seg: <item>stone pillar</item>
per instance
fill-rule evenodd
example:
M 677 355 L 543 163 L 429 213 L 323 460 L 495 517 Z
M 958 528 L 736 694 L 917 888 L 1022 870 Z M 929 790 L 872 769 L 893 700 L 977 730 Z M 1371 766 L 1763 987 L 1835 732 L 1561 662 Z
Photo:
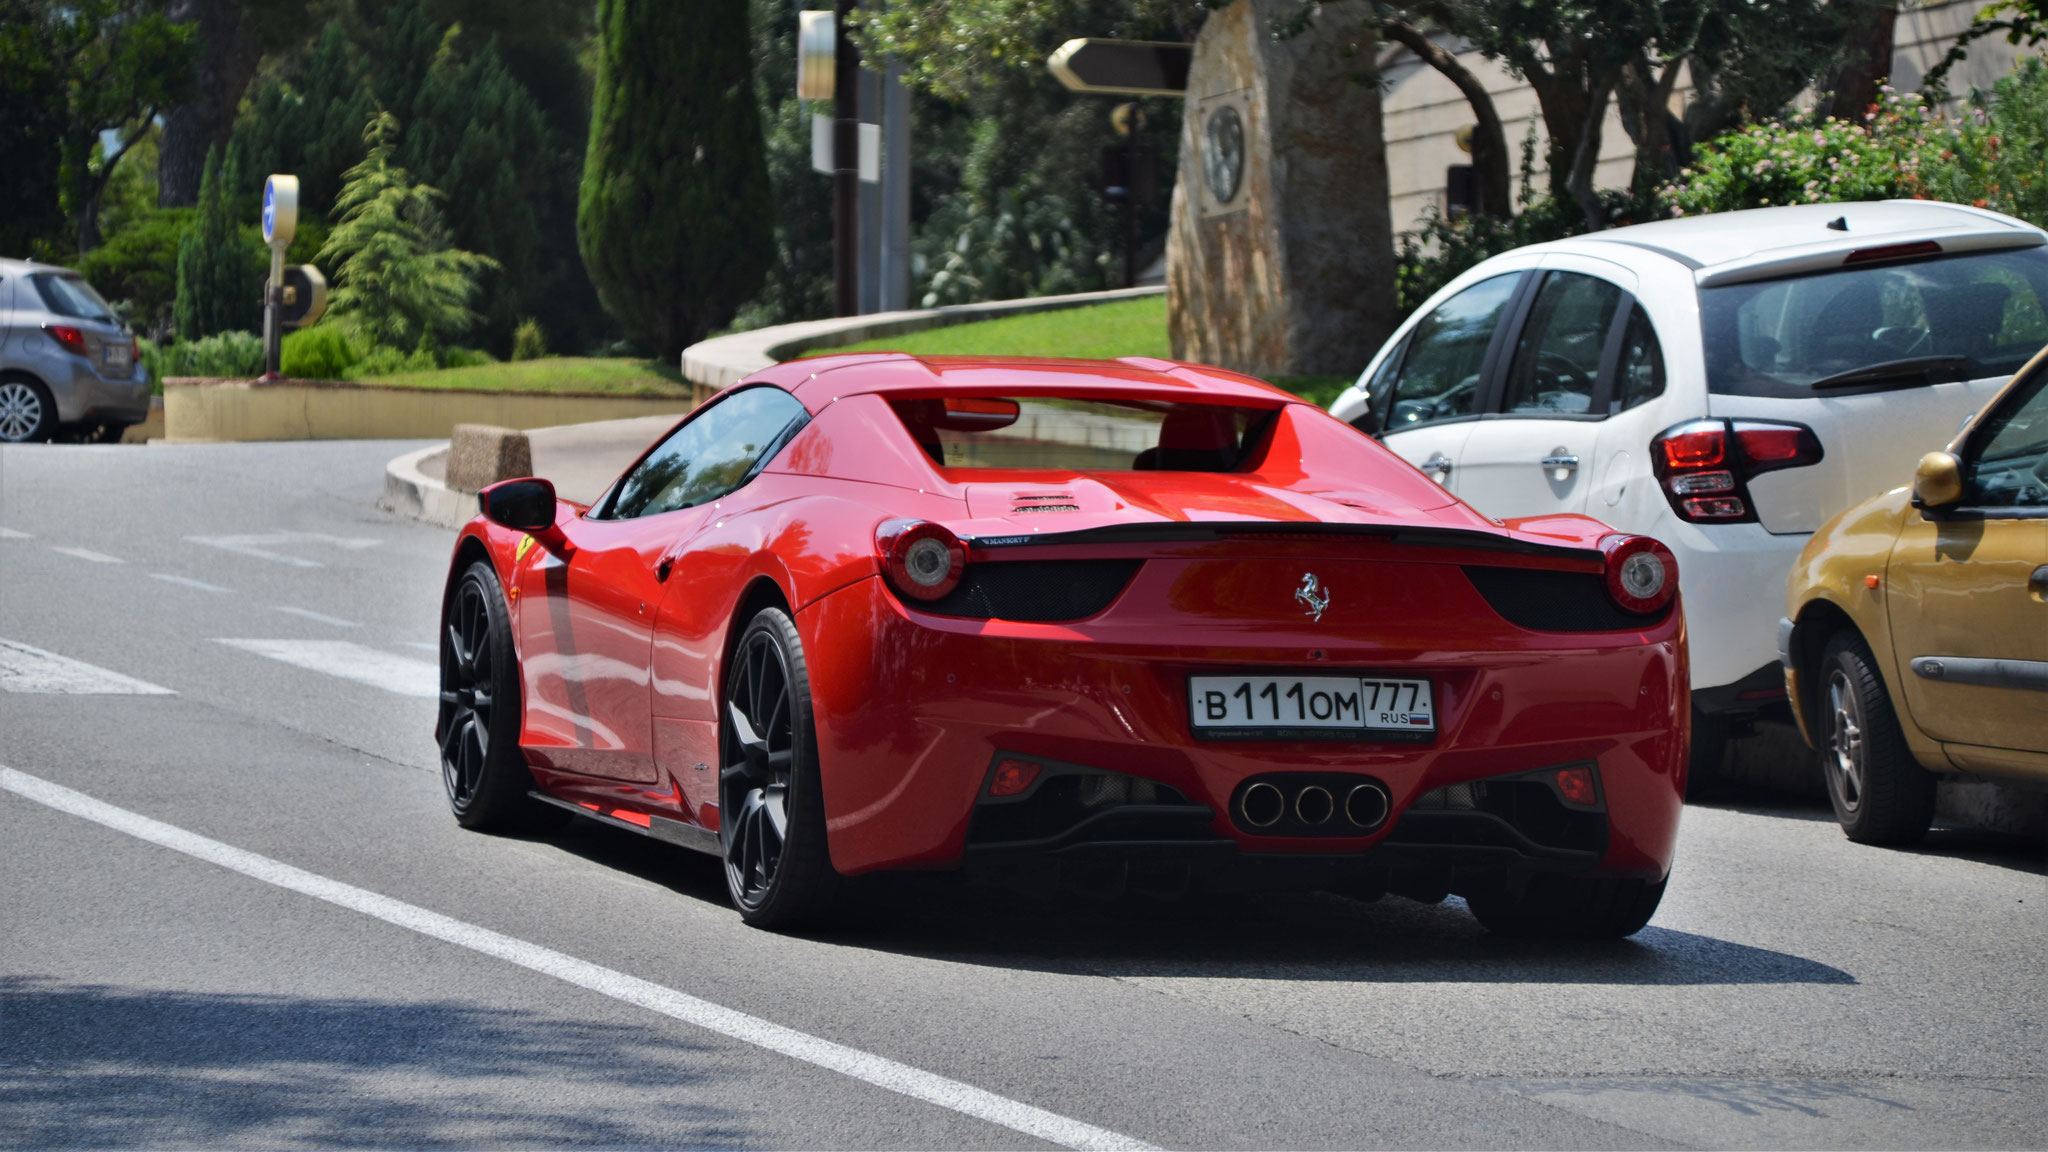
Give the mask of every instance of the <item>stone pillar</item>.
M 1357 373 L 1391 332 L 1396 319 L 1395 260 L 1375 55 L 1379 43 L 1365 0 L 1321 2 L 1300 34 L 1275 40 L 1273 23 L 1301 12 L 1298 0 L 1237 0 L 1209 17 L 1197 39 L 1189 79 L 1167 260 L 1169 325 L 1174 356 L 1263 376 Z

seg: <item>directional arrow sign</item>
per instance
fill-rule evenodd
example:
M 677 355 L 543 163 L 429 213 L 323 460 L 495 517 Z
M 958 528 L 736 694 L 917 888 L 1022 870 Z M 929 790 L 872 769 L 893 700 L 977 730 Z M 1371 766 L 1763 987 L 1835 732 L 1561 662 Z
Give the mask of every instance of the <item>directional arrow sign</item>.
M 1070 90 L 1081 92 L 1165 96 L 1184 96 L 1194 46 L 1187 43 L 1133 41 L 1083 38 L 1066 41 L 1047 61 L 1051 72 Z

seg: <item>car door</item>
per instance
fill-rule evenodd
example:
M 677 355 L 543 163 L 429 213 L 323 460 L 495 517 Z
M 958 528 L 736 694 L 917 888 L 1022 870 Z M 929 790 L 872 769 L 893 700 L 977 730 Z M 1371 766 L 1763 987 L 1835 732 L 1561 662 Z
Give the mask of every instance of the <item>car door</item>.
M 2007 394 L 1968 437 L 1963 452 L 1964 495 L 1960 505 L 1931 517 L 1909 510 L 1896 541 L 1883 584 L 1899 676 L 1913 723 L 1929 736 L 1951 744 L 2048 753 L 2048 574 L 2048 386 L 2048 371 L 2037 367 L 2031 378 Z
M 562 524 L 566 546 L 556 551 L 534 546 L 523 559 L 519 577 L 526 602 L 520 614 L 529 747 L 557 768 L 612 779 L 651 782 L 658 779 L 652 721 L 651 674 L 654 630 L 685 545 L 703 528 L 715 501 L 749 480 L 802 408 L 787 392 L 766 386 L 737 391 L 693 415 L 626 472 L 588 513 Z
M 1551 257 L 1536 280 L 1508 338 L 1499 381 L 1466 438 L 1458 465 L 1460 498 L 1490 517 L 1509 518 L 1587 510 L 1588 492 L 1596 485 L 1595 448 L 1615 393 L 1619 352 L 1634 304 L 1634 277 L 1624 269 L 1598 260 Z
M 1482 280 L 1442 302 L 1413 327 L 1398 358 L 1389 356 L 1381 371 L 1394 364 L 1388 385 L 1370 398 L 1372 421 L 1388 448 L 1453 491 L 1459 492 L 1458 462 L 1467 437 L 1478 414 L 1484 386 L 1499 351 L 1499 334 L 1525 274 L 1516 270 Z

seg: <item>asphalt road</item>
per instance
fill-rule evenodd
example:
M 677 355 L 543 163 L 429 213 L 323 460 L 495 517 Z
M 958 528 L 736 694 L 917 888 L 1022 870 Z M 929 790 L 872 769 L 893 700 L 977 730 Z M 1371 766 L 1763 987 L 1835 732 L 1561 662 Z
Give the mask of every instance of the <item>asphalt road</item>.
M 435 768 L 429 683 L 436 604 L 452 535 L 377 512 L 382 463 L 408 444 L 0 448 L 0 1145 L 698 1145 L 973 1148 L 1133 1142 L 1194 1147 L 2041 1146 L 2048 1143 L 2048 869 L 2041 844 L 1946 828 L 1912 853 L 1855 847 L 1820 810 L 1754 803 L 1688 809 L 1671 890 L 1651 927 L 1625 944 L 1539 945 L 1489 939 L 1459 906 L 1307 896 L 1161 904 L 1036 904 L 921 878 L 868 891 L 845 928 L 804 940 L 743 928 L 709 859 L 591 825 L 542 841 L 463 833 L 446 813 Z

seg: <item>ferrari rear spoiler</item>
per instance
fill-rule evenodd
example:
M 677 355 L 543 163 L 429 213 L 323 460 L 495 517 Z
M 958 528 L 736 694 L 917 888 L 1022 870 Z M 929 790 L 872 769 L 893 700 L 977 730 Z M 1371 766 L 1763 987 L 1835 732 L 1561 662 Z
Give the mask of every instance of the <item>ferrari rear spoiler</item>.
M 1606 558 L 1596 549 L 1541 544 L 1482 531 L 1458 528 L 1292 522 L 1229 521 L 1181 522 L 1177 521 L 1100 527 L 1066 532 L 982 536 L 962 539 L 969 548 L 984 550 L 1069 545 L 1126 543 L 1210 542 L 1265 537 L 1327 536 L 1333 538 L 1374 538 L 1405 545 L 1454 548 L 1604 564 Z

